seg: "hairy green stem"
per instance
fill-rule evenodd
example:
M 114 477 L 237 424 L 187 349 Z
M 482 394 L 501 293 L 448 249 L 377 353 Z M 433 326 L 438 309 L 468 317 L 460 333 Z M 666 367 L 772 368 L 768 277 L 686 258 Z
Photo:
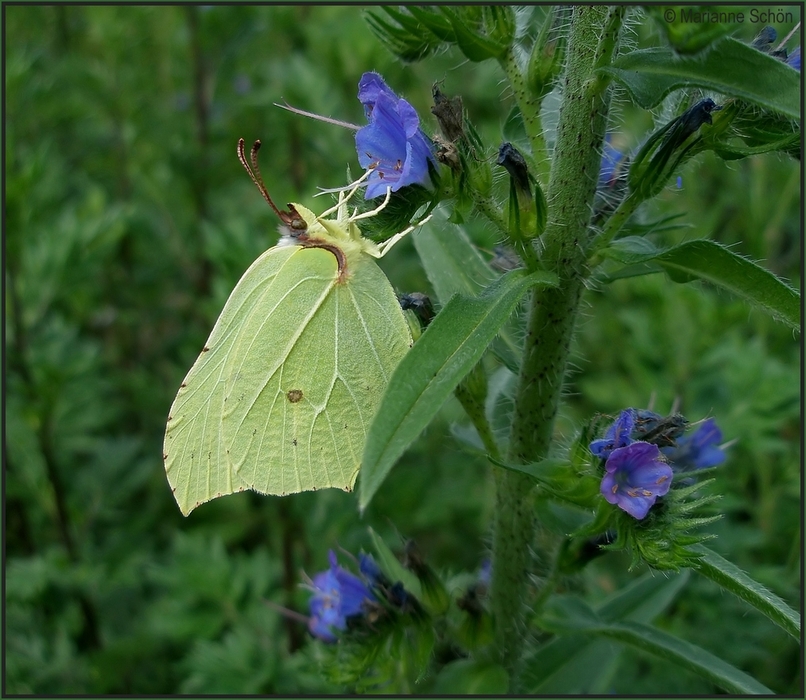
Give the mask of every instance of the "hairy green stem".
M 519 65 L 514 52 L 510 49 L 501 61 L 502 66 L 512 89 L 521 114 L 526 132 L 531 148 L 531 154 L 536 171 L 533 173 L 539 182 L 545 183 L 548 172 L 549 162 L 546 151 L 546 145 L 541 122 L 540 113 L 541 99 L 531 94 L 526 83 L 524 72 Z
M 629 218 L 644 200 L 636 195 L 631 194 L 621 202 L 613 213 L 607 220 L 602 230 L 592 242 L 590 246 L 589 255 L 592 256 L 608 245 L 623 227 Z M 595 264 L 591 258 L 591 265 Z
M 533 291 L 510 435 L 509 459 L 522 463 L 534 462 L 549 455 L 553 424 L 558 408 L 585 271 L 585 251 L 599 167 L 601 146 L 604 138 L 609 96 L 596 79 L 595 68 L 601 54 L 599 47 L 607 28 L 614 29 L 613 9 L 603 6 L 578 6 L 573 9 L 563 95 L 547 199 L 549 203 L 548 222 L 542 240 L 541 259 L 546 268 L 559 274 L 559 287 Z M 496 642 L 501 661 L 510 674 L 512 692 L 518 690 L 518 661 L 525 642 L 525 616 L 531 568 L 531 547 L 535 526 L 532 483 L 527 476 L 509 470 L 495 469 L 496 501 L 494 530 L 491 602 L 496 624 Z
M 474 200 L 474 204 L 478 212 L 485 216 L 498 230 L 502 234 L 508 237 L 509 233 L 508 229 L 504 220 L 503 215 L 497 205 L 492 198 L 486 197 L 480 197 Z

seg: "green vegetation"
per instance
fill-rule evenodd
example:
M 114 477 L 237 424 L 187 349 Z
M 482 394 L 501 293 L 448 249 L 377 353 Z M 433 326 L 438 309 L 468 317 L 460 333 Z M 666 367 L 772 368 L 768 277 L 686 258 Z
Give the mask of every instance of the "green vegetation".
M 396 551 L 411 537 L 432 567 L 447 576 L 477 569 L 488 554 L 494 482 L 484 455 L 451 436 L 467 435 L 470 421 L 453 397 L 385 479 L 362 517 L 356 495 L 330 490 L 278 499 L 246 492 L 214 500 L 183 519 L 164 476 L 161 448 L 168 408 L 233 287 L 251 262 L 277 241 L 277 221 L 237 162 L 237 139 L 262 140 L 262 174 L 276 203 L 297 201 L 318 212 L 331 202 L 316 190 L 344 185 L 346 168 L 358 174 L 353 132 L 275 108 L 277 102 L 358 124 L 365 118 L 355 92 L 362 72 L 376 70 L 416 107 L 429 134 L 437 129 L 430 112 L 432 83 L 460 96 L 483 144 L 498 146 L 513 99 L 495 62 L 469 63 L 452 50 L 408 66 L 396 61 L 372 34 L 359 7 L 111 7 L 6 6 L 5 468 L 6 622 L 5 692 L 24 694 L 319 693 L 343 691 L 325 680 L 304 624 L 281 616 L 268 602 L 306 613 L 309 594 L 298 583 L 327 566 L 327 549 L 371 550 L 370 527 Z M 762 312 L 698 282 L 677 285 L 660 274 L 599 282 L 586 292 L 555 437 L 566 441 L 594 414 L 649 404 L 666 413 L 675 400 L 690 419 L 716 415 L 726 439 L 738 438 L 707 492 L 722 495 L 709 512 L 725 516 L 705 529 L 719 537 L 707 544 L 796 608 L 801 592 L 800 337 Z M 800 163 L 773 153 L 725 163 L 708 152 L 686 163 L 680 190 L 670 185 L 631 221 L 632 226 L 682 214 L 656 236 L 666 245 L 709 236 L 801 288 Z M 801 654 L 798 643 L 760 613 L 694 573 L 652 624 L 707 650 L 781 694 L 798 692 Z M 603 629 L 607 639 L 592 642 L 590 654 L 608 655 L 588 692 L 711 694 L 711 683 L 631 648 L 628 622 Z M 613 594 L 646 570 L 628 571 L 628 556 L 609 552 L 566 578 L 560 592 L 583 596 L 602 619 Z M 431 293 L 412 240 L 403 240 L 380 264 L 398 291 Z M 618 146 L 633 150 L 651 127 L 649 112 L 633 107 L 617 92 Z M 500 238 L 486 220 L 471 218 L 462 226 L 487 260 Z M 560 670 L 541 684 L 540 693 L 566 693 L 580 680 Z M 546 543 L 568 530 L 567 511 L 544 516 Z M 500 171 L 491 186 L 505 193 L 509 180 Z M 636 27 L 638 44 L 648 41 L 649 29 Z

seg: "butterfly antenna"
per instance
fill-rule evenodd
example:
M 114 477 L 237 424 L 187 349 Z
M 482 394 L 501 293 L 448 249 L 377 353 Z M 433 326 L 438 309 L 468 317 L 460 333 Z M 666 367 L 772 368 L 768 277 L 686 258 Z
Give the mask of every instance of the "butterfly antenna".
M 261 146 L 260 140 L 255 141 L 250 152 L 251 168 L 245 156 L 245 140 L 241 137 L 238 142 L 237 154 L 240 162 L 269 205 L 281 220 L 285 224 L 294 231 L 303 231 L 307 229 L 307 224 L 293 206 L 289 204 L 289 212 L 281 211 L 272 200 L 263 181 L 258 164 L 257 154 Z

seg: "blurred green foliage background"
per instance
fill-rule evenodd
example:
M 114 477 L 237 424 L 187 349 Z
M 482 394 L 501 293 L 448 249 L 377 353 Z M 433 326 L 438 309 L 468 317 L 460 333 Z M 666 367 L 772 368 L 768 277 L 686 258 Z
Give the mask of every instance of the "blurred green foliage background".
M 375 69 L 419 110 L 426 132 L 436 128 L 429 109 L 432 82 L 458 95 L 493 153 L 511 102 L 502 74 L 494 64 L 468 64 L 449 52 L 412 67 L 395 62 L 370 33 L 358 7 L 4 6 L 6 39 L 5 472 L 5 690 L 9 693 L 290 693 L 335 691 L 322 680 L 304 626 L 281 617 L 265 600 L 306 612 L 300 573 L 325 569 L 327 548 L 369 549 L 368 525 L 396 549 L 413 536 L 429 563 L 445 573 L 476 569 L 485 555 L 493 486 L 485 463 L 448 438 L 452 424 L 464 419 L 452 401 L 393 472 L 362 519 L 353 495 L 331 491 L 279 499 L 246 493 L 215 500 L 183 519 L 172 497 L 162 468 L 161 445 L 167 409 L 233 286 L 250 263 L 276 240 L 276 220 L 235 158 L 237 138 L 262 139 L 262 171 L 277 203 L 296 201 L 320 212 L 330 200 L 311 198 L 318 188 L 342 185 L 348 165 L 358 172 L 352 132 L 274 108 L 277 101 L 359 124 L 364 118 L 355 94 L 361 73 Z M 575 365 L 556 435 L 568 441 L 576 424 L 597 412 L 612 414 L 629 405 L 669 409 L 676 398 L 690 420 L 714 415 L 727 438 L 739 438 L 715 488 L 723 494 L 714 547 L 797 608 L 801 588 L 799 338 L 756 311 L 713 291 L 652 276 L 591 289 L 576 340 Z M 726 163 L 704 156 L 683 172 L 683 190 L 665 190 L 643 218 L 682 213 L 682 229 L 663 235 L 666 242 L 711 235 L 800 286 L 800 165 L 779 156 Z M 799 682 L 799 648 L 771 623 L 704 580 L 693 577 L 676 604 L 658 624 L 720 655 L 779 692 L 794 692 Z M 623 655 L 612 692 L 711 692 L 709 686 L 648 658 Z M 621 555 L 608 555 L 593 562 L 570 586 L 597 600 L 632 578 Z M 385 257 L 383 266 L 397 290 L 429 291 L 410 240 Z M 627 146 L 637 145 L 650 125 L 650 116 L 621 103 L 614 126 Z M 497 240 L 480 219 L 467 227 L 483 251 L 491 252 Z M 656 42 L 641 28 L 635 41 Z

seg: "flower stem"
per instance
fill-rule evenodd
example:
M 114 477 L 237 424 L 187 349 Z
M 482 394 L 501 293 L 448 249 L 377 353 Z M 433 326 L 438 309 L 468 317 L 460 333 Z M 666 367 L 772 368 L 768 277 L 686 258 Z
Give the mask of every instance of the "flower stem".
M 613 25 L 613 10 L 605 6 L 575 6 L 572 16 L 563 96 L 547 198 L 549 203 L 548 222 L 541 240 L 543 265 L 558 274 L 560 286 L 533 291 L 510 435 L 509 460 L 522 463 L 533 462 L 548 456 L 554 421 L 558 408 L 585 272 L 585 252 L 610 95 L 596 79 L 595 68 L 601 55 L 599 45 L 607 28 Z M 530 478 L 511 470 L 495 469 L 496 501 L 494 530 L 491 602 L 496 622 L 496 644 L 503 666 L 510 672 L 511 691 L 518 692 L 517 666 L 525 641 L 525 614 L 528 601 L 532 544 L 535 522 Z
M 520 110 L 524 125 L 532 150 L 531 156 L 536 170 L 535 175 L 539 182 L 545 183 L 548 173 L 549 160 L 546 156 L 546 144 L 540 116 L 541 99 L 531 94 L 527 87 L 524 72 L 519 65 L 514 53 L 511 49 L 500 62 L 514 93 L 516 101 Z

